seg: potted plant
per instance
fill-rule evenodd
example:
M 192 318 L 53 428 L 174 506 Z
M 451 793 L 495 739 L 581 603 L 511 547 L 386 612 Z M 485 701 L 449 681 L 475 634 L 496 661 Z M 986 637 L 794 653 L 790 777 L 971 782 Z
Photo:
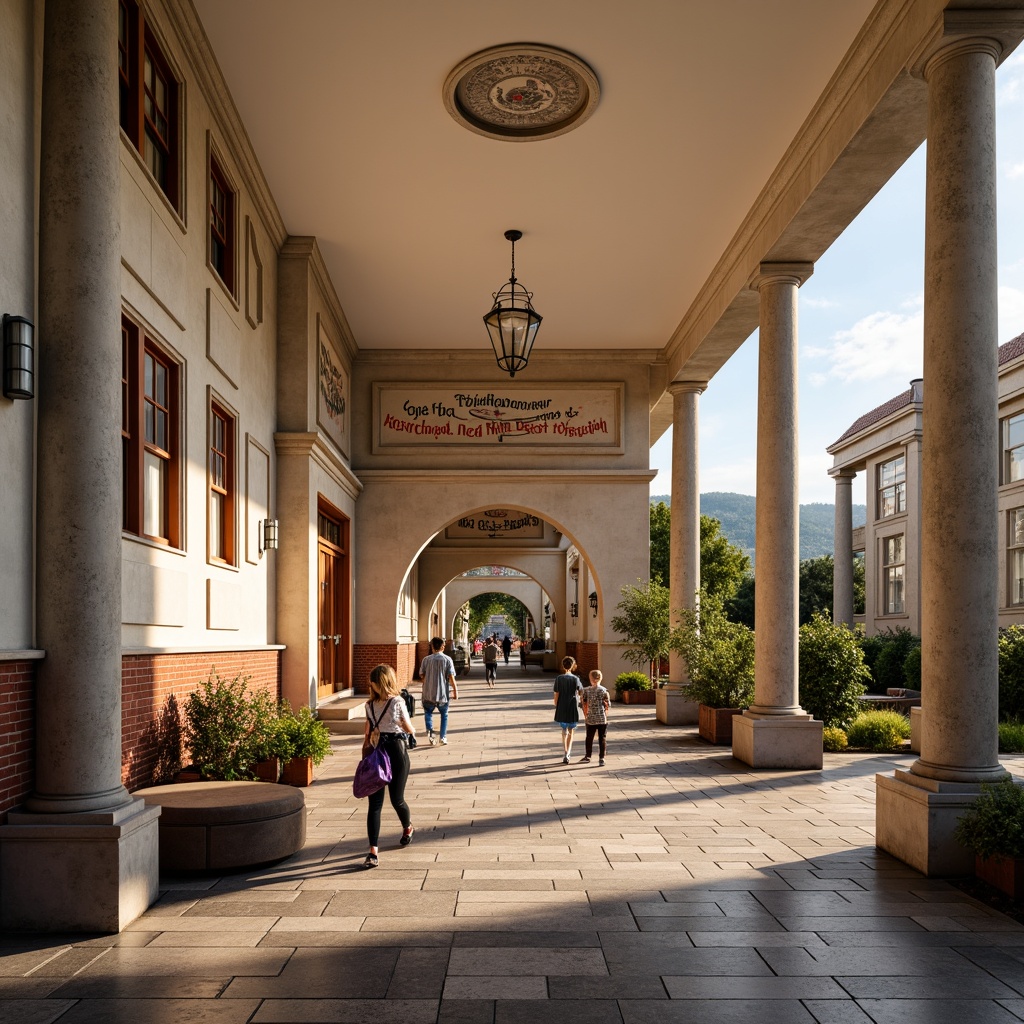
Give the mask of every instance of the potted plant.
M 277 784 L 281 774 L 282 766 L 292 757 L 292 746 L 286 727 L 282 707 L 266 694 L 261 692 L 254 701 L 255 723 L 250 739 L 250 748 L 255 763 L 253 770 L 257 779 Z
M 650 679 L 642 672 L 635 671 L 620 674 L 616 679 L 615 686 L 616 700 L 628 704 L 654 704 L 656 697 L 656 691 L 652 689 Z
M 326 756 L 332 754 L 329 731 L 325 724 L 317 719 L 315 712 L 309 706 L 301 706 L 296 713 L 289 710 L 281 717 L 281 729 L 287 741 L 290 756 L 284 765 L 282 780 L 285 784 L 296 786 L 309 786 L 313 777 L 313 767 L 320 764 Z
M 719 599 L 703 592 L 698 610 L 682 611 L 683 623 L 673 633 L 673 648 L 679 652 L 686 663 L 689 677 L 689 698 L 698 703 L 698 732 L 701 737 L 711 743 L 727 745 L 732 743 L 732 718 L 750 705 L 754 696 L 754 633 L 747 626 L 728 620 Z
M 975 854 L 975 875 L 1017 900 L 1024 894 L 1024 789 L 1010 779 L 995 784 L 982 785 L 981 794 L 960 819 L 954 832 L 954 838 Z

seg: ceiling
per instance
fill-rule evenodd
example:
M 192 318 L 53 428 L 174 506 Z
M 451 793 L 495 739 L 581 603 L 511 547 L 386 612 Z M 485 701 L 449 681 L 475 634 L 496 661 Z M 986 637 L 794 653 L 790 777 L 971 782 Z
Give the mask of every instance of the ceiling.
M 544 317 L 537 349 L 664 349 L 854 41 L 875 0 L 543 0 L 523 0 L 512 5 L 485 0 L 379 0 L 193 0 L 289 233 L 316 236 L 359 348 L 479 349 L 488 343 L 481 318 L 509 272 L 508 227 L 524 232 L 516 248 L 517 273 Z M 546 42 L 585 59 L 601 81 L 601 102 L 590 119 L 567 135 L 531 142 L 503 142 L 472 133 L 447 114 L 441 93 L 447 74 L 458 62 L 483 48 L 512 42 Z

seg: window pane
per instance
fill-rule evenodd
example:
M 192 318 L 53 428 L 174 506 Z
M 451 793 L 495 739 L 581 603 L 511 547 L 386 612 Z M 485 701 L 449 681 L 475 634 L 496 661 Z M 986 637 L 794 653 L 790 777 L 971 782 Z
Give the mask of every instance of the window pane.
M 1009 482 L 1024 479 L 1024 447 L 1022 447 L 1008 452 L 1008 472 Z
M 225 460 L 223 456 L 215 452 L 211 452 L 211 480 L 212 486 L 225 489 Z
M 1024 546 L 1024 509 L 1017 509 L 1012 513 L 1011 524 L 1011 545 L 1016 546 Z
M 880 517 L 885 517 L 893 515 L 896 511 L 895 496 L 895 489 L 891 487 L 883 491 L 880 496 L 880 509 L 879 513 Z
M 165 451 L 169 451 L 168 426 L 168 415 L 165 411 L 157 409 L 155 413 L 156 432 L 155 443 L 158 447 Z
M 151 444 L 155 443 L 156 428 L 155 423 L 156 411 L 153 405 L 147 401 L 145 404 L 144 414 L 145 418 L 145 439 L 147 443 Z
M 1006 448 L 1013 448 L 1024 444 L 1024 415 L 1010 417 L 1006 422 L 1006 432 L 1007 436 L 1006 443 Z
M 895 488 L 895 508 L 896 512 L 902 512 L 906 511 L 906 487 L 905 483 L 898 483 Z
M 213 557 L 222 558 L 226 557 L 224 545 L 224 514 L 225 500 L 223 495 L 211 491 L 210 502 L 210 552 Z
M 1015 551 L 1013 561 L 1013 594 L 1012 601 L 1017 604 L 1024 603 L 1024 551 Z
M 167 463 L 158 456 L 147 451 L 144 456 L 144 518 L 143 531 L 146 535 L 163 538 L 167 536 L 166 519 Z

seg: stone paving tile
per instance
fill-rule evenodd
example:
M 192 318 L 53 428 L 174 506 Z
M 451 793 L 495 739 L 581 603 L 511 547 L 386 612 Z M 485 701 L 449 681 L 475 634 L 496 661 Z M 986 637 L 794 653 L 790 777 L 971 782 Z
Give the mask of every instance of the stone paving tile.
M 413 846 L 399 849 L 397 821 L 386 806 L 380 869 L 365 872 L 365 805 L 349 794 L 359 737 L 332 737 L 338 757 L 326 761 L 306 795 L 309 823 L 306 850 L 282 863 L 216 878 L 163 877 L 159 902 L 120 936 L 0 937 L 0 1020 L 119 1022 L 225 1022 L 395 1024 L 605 1024 L 725 1024 L 867 1024 L 948 1019 L 962 1024 L 1023 1018 L 1024 928 L 940 880 L 927 879 L 872 847 L 875 776 L 910 758 L 829 754 L 824 773 L 754 771 L 696 739 L 692 730 L 658 727 L 650 711 L 616 711 L 614 759 L 607 769 L 558 764 L 548 719 L 550 679 L 531 673 L 492 693 L 471 679 L 463 686 L 451 747 L 416 751 L 409 795 L 418 832 Z
M 978 1024 L 1019 1024 L 1020 1018 L 996 1003 L 982 1000 L 962 999 L 916 998 L 908 997 L 888 999 L 863 999 L 857 1001 L 875 1024 Z

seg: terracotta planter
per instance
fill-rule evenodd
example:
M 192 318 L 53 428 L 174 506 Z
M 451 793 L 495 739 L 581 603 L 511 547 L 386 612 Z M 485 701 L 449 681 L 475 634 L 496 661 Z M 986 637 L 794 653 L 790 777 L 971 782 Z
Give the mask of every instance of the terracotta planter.
M 190 767 L 182 769 L 178 772 L 175 778 L 175 783 L 182 783 L 199 782 L 201 779 L 201 773 L 196 769 Z
M 276 757 L 257 762 L 255 766 L 255 773 L 258 779 L 266 782 L 277 783 L 280 775 L 281 767 L 280 759 Z
M 622 692 L 622 702 L 626 704 L 635 704 L 652 705 L 656 703 L 656 690 L 628 690 Z
M 731 745 L 733 717 L 743 712 L 741 708 L 714 708 L 701 704 L 698 707 L 698 730 L 700 737 L 713 744 L 720 745 Z
M 975 875 L 980 879 L 994 886 L 1014 899 L 1021 899 L 1024 895 L 1024 859 L 1020 859 L 1001 855 L 995 855 L 984 859 L 979 856 L 975 857 Z
M 282 784 L 300 787 L 305 787 L 311 785 L 313 778 L 313 768 L 312 759 L 308 757 L 297 757 L 285 762 L 281 779 Z

